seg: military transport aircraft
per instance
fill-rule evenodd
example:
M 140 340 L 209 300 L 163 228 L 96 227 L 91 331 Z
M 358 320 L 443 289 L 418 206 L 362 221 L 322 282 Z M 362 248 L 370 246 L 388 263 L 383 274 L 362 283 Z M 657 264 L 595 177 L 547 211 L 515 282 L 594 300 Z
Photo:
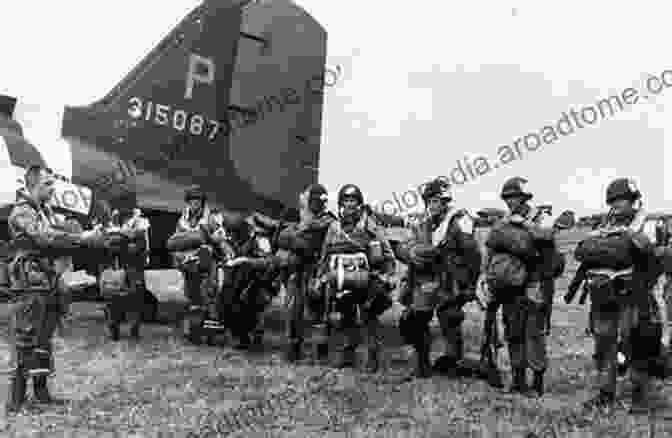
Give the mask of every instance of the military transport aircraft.
M 60 132 L 54 134 L 54 144 L 32 144 L 21 137 L 20 120 L 12 120 L 7 110 L 0 124 L 0 134 L 5 140 L 8 157 L 2 165 L 12 169 L 10 180 L 16 180 L 15 168 L 20 169 L 42 158 L 45 149 L 63 148 L 63 156 L 71 156 L 71 174 L 61 182 L 67 185 L 67 200 L 80 213 L 89 213 L 92 199 L 106 199 L 115 209 L 135 201 L 152 223 L 151 243 L 154 268 L 167 267 L 165 242 L 173 230 L 183 202 L 183 192 L 188 186 L 199 184 L 208 195 L 212 205 L 226 211 L 260 211 L 276 217 L 284 210 L 295 208 L 299 192 L 318 178 L 326 46 L 326 30 L 304 10 L 288 0 L 205 0 L 179 23 L 123 80 L 101 99 L 87 106 L 78 107 L 66 106 L 59 116 Z M 11 198 L 15 187 L 7 190 Z

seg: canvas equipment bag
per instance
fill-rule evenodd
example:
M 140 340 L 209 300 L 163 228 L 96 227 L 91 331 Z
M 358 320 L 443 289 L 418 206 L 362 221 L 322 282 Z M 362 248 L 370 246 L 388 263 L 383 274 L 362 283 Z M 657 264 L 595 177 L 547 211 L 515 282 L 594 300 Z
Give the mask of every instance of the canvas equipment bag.
M 118 258 L 115 257 L 114 266 L 106 269 L 101 273 L 99 283 L 100 291 L 103 298 L 108 299 L 118 296 L 123 296 L 127 294 L 128 290 L 126 286 L 127 280 L 126 271 L 122 268 L 120 268 Z
M 411 261 L 414 266 L 415 267 L 420 270 L 424 270 L 434 265 L 438 260 L 440 256 L 440 251 L 432 245 L 420 243 L 413 246 L 411 253 Z
M 330 257 L 328 262 L 329 270 L 327 276 L 332 285 L 338 290 L 364 290 L 368 288 L 370 279 L 370 269 L 367 256 L 362 252 L 351 254 L 335 254 Z
M 598 268 L 605 268 L 619 270 L 628 268 L 634 264 L 634 246 L 629 236 L 623 232 L 590 237 L 582 241 L 577 245 L 574 255 L 576 260 L 591 267 Z
M 495 253 L 490 260 L 485 273 L 488 286 L 493 293 L 506 289 L 522 287 L 526 282 L 528 273 L 524 262 L 519 258 L 507 253 Z
M 601 274 L 599 269 L 597 270 L 589 270 L 585 285 L 586 290 L 590 293 L 591 301 L 594 306 L 599 309 L 616 306 L 632 293 L 633 281 L 631 272 L 627 270 L 623 271 L 621 275 L 613 275 L 613 272 Z
M 188 251 L 197 249 L 202 245 L 206 243 L 203 234 L 199 229 L 195 231 L 185 231 L 176 233 L 169 238 L 166 244 L 166 248 L 171 252 L 184 251 Z
M 319 242 L 317 242 L 317 233 L 311 232 L 308 230 L 303 230 L 299 231 L 298 226 L 293 224 L 287 227 L 280 232 L 278 236 L 278 248 L 289 250 L 302 255 L 308 255 L 313 253 L 319 249 Z
M 525 261 L 529 261 L 537 257 L 538 253 L 531 233 L 523 227 L 515 224 L 503 222 L 496 225 L 491 229 L 486 242 L 486 246 L 495 253 L 507 253 L 515 256 Z

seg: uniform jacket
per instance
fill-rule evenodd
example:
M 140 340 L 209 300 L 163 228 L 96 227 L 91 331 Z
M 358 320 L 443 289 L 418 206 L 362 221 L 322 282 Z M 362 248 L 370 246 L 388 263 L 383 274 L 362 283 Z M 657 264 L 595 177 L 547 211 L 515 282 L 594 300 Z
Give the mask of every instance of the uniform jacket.
M 46 204 L 39 205 L 26 190 L 18 190 L 17 195 L 17 201 L 8 218 L 8 226 L 14 252 L 13 260 L 10 264 L 10 280 L 13 286 L 19 288 L 24 288 L 29 286 L 21 272 L 21 266 L 20 261 L 29 258 L 38 262 L 31 267 L 35 272 L 39 271 L 52 281 L 55 276 L 60 274 L 69 264 L 60 262 L 70 257 L 66 252 L 80 241 L 79 235 L 59 230 L 59 225 L 51 208 Z
M 176 227 L 175 234 L 183 232 L 197 231 L 200 229 L 209 229 L 211 225 L 211 221 L 212 217 L 210 209 L 206 202 L 198 215 L 192 212 L 190 206 L 186 206 L 183 210 Z M 198 250 L 194 249 L 195 250 L 183 251 L 178 251 L 173 254 L 174 260 L 179 267 L 183 262 L 196 254 Z
M 409 265 L 409 281 L 411 285 L 420 280 L 416 274 L 412 259 L 412 248 L 418 243 L 429 244 L 441 250 L 441 265 L 433 274 L 433 279 L 439 278 L 441 288 L 445 291 L 453 291 L 455 282 L 459 289 L 475 289 L 481 265 L 481 254 L 473 234 L 474 226 L 473 220 L 465 210 L 452 210 L 437 224 L 429 215 L 410 227 L 413 235 L 409 241 L 399 244 L 398 255 L 400 260 Z
M 316 215 L 306 209 L 302 209 L 300 213 L 300 222 L 294 222 L 274 219 L 257 212 L 252 215 L 252 219 L 263 227 L 270 230 L 280 231 L 291 227 L 296 232 L 306 231 L 317 234 L 315 238 L 323 242 L 330 225 L 333 221 L 337 220 L 336 216 L 330 211 L 326 210 Z M 292 270 L 299 267 L 299 258 L 295 255 L 285 250 L 281 250 L 273 255 L 256 259 L 253 263 L 260 268 L 284 268 L 291 267 Z M 301 265 L 306 272 L 310 271 L 314 268 L 314 263 L 306 263 L 304 259 Z
M 621 229 L 625 229 L 631 235 L 631 239 L 638 252 L 635 266 L 633 268 L 633 280 L 632 284 L 633 292 L 630 296 L 632 300 L 632 304 L 640 304 L 642 309 L 648 309 L 649 303 L 648 294 L 652 291 L 662 271 L 662 265 L 655 255 L 655 240 L 656 242 L 655 230 L 645 230 L 646 214 L 644 210 L 640 209 L 632 219 L 622 219 L 608 216 L 604 223 L 591 233 L 600 233 L 606 231 L 613 231 Z
M 320 260 L 325 261 L 329 248 L 340 243 L 354 241 L 361 245 L 366 249 L 369 242 L 376 240 L 381 243 L 384 263 L 378 268 L 383 275 L 391 276 L 395 271 L 395 258 L 390 244 L 387 240 L 381 228 L 372 217 L 365 212 L 358 221 L 351 229 L 347 231 L 340 220 L 332 221 L 327 230 L 324 240 Z
M 522 223 L 532 236 L 535 246 L 539 253 L 539 257 L 538 262 L 528 267 L 529 278 L 533 281 L 537 281 L 548 277 L 553 269 L 551 265 L 554 254 L 557 250 L 555 242 L 555 230 L 553 220 L 551 216 L 547 211 L 532 207 L 524 203 L 520 210 L 508 213 L 502 220 Z

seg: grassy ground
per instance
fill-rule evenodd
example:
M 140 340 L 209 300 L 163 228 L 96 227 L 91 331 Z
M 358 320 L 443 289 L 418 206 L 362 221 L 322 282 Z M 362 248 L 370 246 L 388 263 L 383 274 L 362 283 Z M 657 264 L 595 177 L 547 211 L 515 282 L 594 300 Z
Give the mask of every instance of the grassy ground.
M 291 366 L 282 360 L 282 336 L 269 336 L 265 353 L 242 354 L 225 346 L 190 346 L 179 340 L 170 326 L 145 326 L 141 342 L 123 341 L 114 344 L 105 339 L 101 312 L 95 304 L 78 304 L 73 307 L 75 318 L 56 343 L 58 373 L 51 384 L 55 393 L 72 401 L 67 407 L 42 409 L 32 405 L 22 415 L 3 421 L 1 436 L 23 436 L 18 433 L 43 431 L 42 436 L 113 437 L 188 437 L 212 436 L 333 437 L 383 436 L 398 437 L 494 437 L 497 431 L 510 438 L 531 432 L 544 437 L 587 436 L 644 436 L 652 423 L 657 437 L 672 434 L 672 415 L 668 424 L 664 418 L 672 412 L 666 400 L 672 393 L 662 382 L 656 382 L 658 408 L 653 419 L 628 416 L 627 381 L 622 383 L 622 403 L 610 412 L 583 413 L 579 404 L 590 396 L 592 342 L 584 333 L 587 317 L 585 307 L 559 304 L 567 282 L 566 277 L 560 281 L 549 346 L 551 365 L 547 379 L 547 394 L 539 400 L 505 394 L 476 379 L 451 380 L 441 377 L 420 381 L 405 382 L 403 376 L 410 371 L 412 360 L 398 345 L 390 345 L 384 352 L 385 372 L 373 375 L 352 371 L 337 371 L 308 362 Z M 472 306 L 465 327 L 466 341 L 474 354 L 480 342 L 481 313 Z M 8 344 L 3 340 L 0 344 L 0 360 L 3 366 L 8 362 Z M 440 355 L 441 345 L 437 340 L 434 356 Z M 568 235 L 566 249 L 576 239 Z M 504 354 L 501 365 L 509 367 Z M 571 263 L 567 277 L 576 267 Z

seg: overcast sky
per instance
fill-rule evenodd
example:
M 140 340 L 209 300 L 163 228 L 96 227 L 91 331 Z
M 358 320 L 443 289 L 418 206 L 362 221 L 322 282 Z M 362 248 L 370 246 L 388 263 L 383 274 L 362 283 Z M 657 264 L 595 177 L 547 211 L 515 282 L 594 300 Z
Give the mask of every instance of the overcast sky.
M 418 1 L 413 2 L 300 0 L 300 4 L 328 29 L 328 66 L 341 65 L 344 73 L 339 83 L 326 93 L 320 179 L 331 192 L 346 182 L 361 184 L 369 200 L 385 200 L 436 175 L 451 175 L 457 161 L 485 156 L 494 164 L 498 148 L 558 120 L 564 111 L 589 105 L 629 87 L 643 89 L 646 78 L 672 68 L 669 46 L 669 27 L 672 5 L 658 1 L 625 2 L 581 1 L 541 2 L 504 0 L 457 2 Z M 0 79 L 0 91 L 57 111 L 65 105 L 87 104 L 101 97 L 129 71 L 199 0 L 143 1 L 25 0 L 5 5 L 0 35 L 4 43 Z M 614 176 L 634 176 L 645 195 L 645 205 L 652 210 L 672 208 L 666 198 L 672 197 L 672 178 L 665 175 L 666 164 L 672 164 L 672 152 L 665 153 L 672 140 L 672 88 L 618 113 L 531 152 L 522 147 L 523 157 L 455 187 L 455 202 L 469 208 L 502 206 L 497 194 L 504 179 L 516 175 L 527 177 L 538 201 L 553 203 L 557 209 L 571 208 L 582 214 L 604 209 L 604 188 Z M 671 134 L 666 143 L 666 126 Z

